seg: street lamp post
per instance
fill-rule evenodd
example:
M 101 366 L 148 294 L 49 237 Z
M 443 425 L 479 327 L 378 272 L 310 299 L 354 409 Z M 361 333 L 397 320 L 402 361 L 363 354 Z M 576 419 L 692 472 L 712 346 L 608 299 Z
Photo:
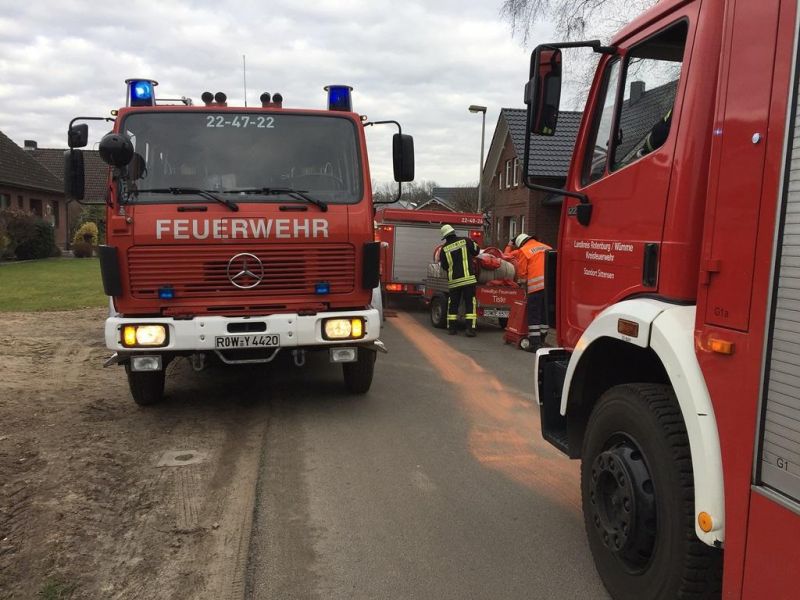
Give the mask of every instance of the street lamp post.
M 484 150 L 485 128 L 485 120 L 487 108 L 484 106 L 474 105 L 470 105 L 468 109 L 471 113 L 482 113 L 482 123 L 481 144 L 479 168 L 478 191 L 478 195 L 477 212 L 481 213 L 482 207 L 482 176 L 483 170 Z

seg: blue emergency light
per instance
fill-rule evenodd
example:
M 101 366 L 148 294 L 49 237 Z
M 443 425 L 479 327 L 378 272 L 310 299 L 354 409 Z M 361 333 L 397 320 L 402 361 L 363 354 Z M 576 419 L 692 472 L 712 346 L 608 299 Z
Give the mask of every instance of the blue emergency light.
M 319 282 L 315 284 L 315 293 L 319 295 L 324 295 L 330 293 L 330 282 Z
M 352 110 L 352 106 L 351 91 L 354 89 L 350 86 L 344 85 L 329 85 L 324 87 L 324 90 L 328 92 L 328 109 L 333 110 L 351 112 Z
M 143 106 L 154 106 L 156 102 L 154 88 L 159 83 L 153 80 L 139 79 L 128 79 L 125 81 L 128 86 L 128 106 L 134 107 Z
M 175 295 L 175 289 L 171 286 L 163 286 L 158 289 L 158 293 L 159 299 L 166 300 L 170 300 L 174 299 Z

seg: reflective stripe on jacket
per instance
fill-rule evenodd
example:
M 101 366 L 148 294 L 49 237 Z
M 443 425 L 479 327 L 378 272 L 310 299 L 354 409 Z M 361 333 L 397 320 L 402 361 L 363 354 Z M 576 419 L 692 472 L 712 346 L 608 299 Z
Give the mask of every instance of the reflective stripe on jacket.
M 447 274 L 449 288 L 452 288 L 476 284 L 477 280 L 472 262 L 472 258 L 478 255 L 479 249 L 477 245 L 473 240 L 465 238 L 455 238 L 455 241 L 449 241 L 442 247 L 440 255 L 440 263 L 443 269 Z
M 528 293 L 540 291 L 544 289 L 544 252 L 551 249 L 551 247 L 534 239 L 529 239 L 518 252 L 517 268 L 516 273 L 518 278 L 525 281 Z

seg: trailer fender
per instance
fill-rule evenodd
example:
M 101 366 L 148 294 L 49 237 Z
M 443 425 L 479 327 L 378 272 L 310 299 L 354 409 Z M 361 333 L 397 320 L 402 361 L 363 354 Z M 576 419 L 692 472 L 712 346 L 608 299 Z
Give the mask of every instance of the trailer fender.
M 721 454 L 718 431 L 712 403 L 694 349 L 695 306 L 680 306 L 652 299 L 635 299 L 618 303 L 602 311 L 583 334 L 570 358 L 561 398 L 561 414 L 566 416 L 569 406 L 571 383 L 586 351 L 601 338 L 612 338 L 644 348 L 651 348 L 663 366 L 675 393 L 683 416 L 689 440 L 694 476 L 695 498 L 695 516 L 703 512 L 711 516 L 713 526 L 709 532 L 703 532 L 695 518 L 695 530 L 699 538 L 708 545 L 720 546 L 724 540 L 724 492 Z M 619 332 L 620 319 L 638 324 L 638 336 L 632 337 Z

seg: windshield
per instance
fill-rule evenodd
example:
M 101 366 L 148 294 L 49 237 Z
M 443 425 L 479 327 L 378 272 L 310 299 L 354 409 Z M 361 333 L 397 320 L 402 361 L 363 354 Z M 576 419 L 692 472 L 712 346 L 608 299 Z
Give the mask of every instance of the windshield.
M 297 190 L 326 203 L 356 203 L 362 197 L 362 182 L 356 133 L 353 122 L 339 116 L 243 113 L 164 112 L 132 114 L 123 122 L 123 129 L 133 142 L 135 153 L 129 172 L 132 184 L 139 192 L 128 196 L 127 201 L 141 203 L 208 202 L 208 199 L 190 193 L 178 195 L 168 193 L 170 188 L 217 192 L 236 202 L 285 202 L 293 198 L 289 190 Z

